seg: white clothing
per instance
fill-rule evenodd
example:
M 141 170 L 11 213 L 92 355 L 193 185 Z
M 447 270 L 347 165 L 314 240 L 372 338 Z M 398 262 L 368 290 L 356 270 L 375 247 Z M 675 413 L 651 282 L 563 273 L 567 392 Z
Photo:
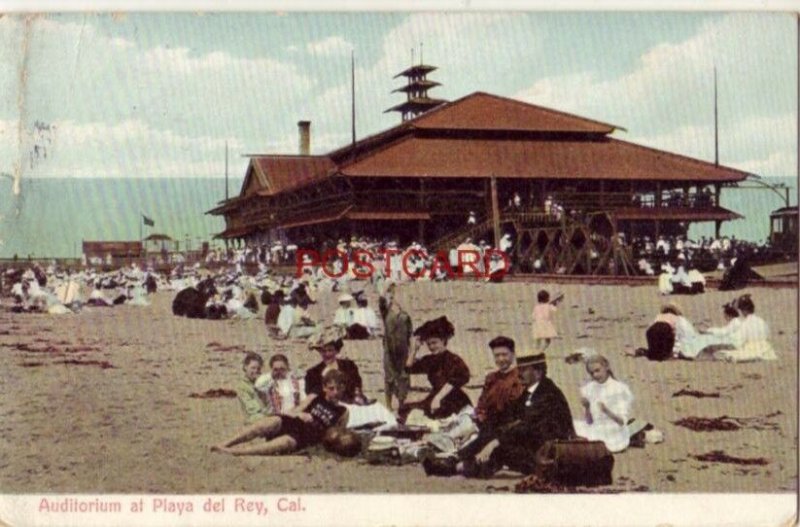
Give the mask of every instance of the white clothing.
M 731 340 L 736 348 L 735 350 L 722 352 L 726 358 L 735 362 L 743 361 L 764 360 L 776 360 L 777 356 L 769 341 L 769 330 L 765 321 L 753 313 L 743 318 L 738 328 L 730 334 Z
M 689 279 L 689 276 L 682 265 L 679 265 L 677 271 L 672 275 L 671 280 L 674 283 L 679 283 L 685 286 L 690 287 L 691 283 Z
M 683 316 L 677 316 L 674 331 L 675 329 L 675 341 L 673 351 L 674 355 L 680 355 L 681 351 L 687 342 L 693 339 L 697 336 L 697 332 L 689 320 Z
M 347 328 L 354 323 L 354 309 L 349 307 L 339 307 L 335 312 L 333 323 L 334 326 L 339 327 Z
M 671 277 L 673 276 L 668 272 L 664 272 L 659 275 L 658 282 L 658 289 L 661 295 L 666 295 L 672 293 L 673 289 Z
M 267 396 L 265 401 L 269 414 L 285 414 L 295 408 L 295 401 L 301 401 L 306 396 L 305 391 L 305 382 L 303 377 L 294 373 L 285 379 L 275 380 L 272 378 L 271 373 L 265 373 L 258 378 L 254 384 L 256 390 L 263 393 Z M 271 391 L 274 391 L 280 401 L 280 407 L 276 407 L 273 398 L 269 396 Z
M 704 286 L 706 282 L 704 275 L 696 269 L 692 269 L 688 271 L 688 279 L 691 284 L 698 283 L 702 283 Z
M 741 317 L 737 317 L 730 320 L 725 326 L 721 327 L 713 327 L 708 329 L 707 333 L 722 337 L 729 337 L 738 330 L 741 325 Z
M 602 384 L 592 380 L 580 389 L 581 396 L 589 401 L 589 408 L 592 418 L 591 424 L 583 420 L 576 420 L 574 424 L 577 435 L 592 440 L 602 441 L 611 452 L 619 452 L 625 449 L 629 444 L 630 436 L 627 424 L 633 400 L 633 396 L 627 385 L 610 377 Z M 625 424 L 620 425 L 599 408 L 601 401 L 609 411 L 622 419 Z
M 376 402 L 369 405 L 358 405 L 342 403 L 348 410 L 348 415 L 347 428 L 355 428 L 372 423 L 381 423 L 384 425 L 393 426 L 397 425 L 397 420 L 394 414 L 381 403 Z
M 282 335 L 287 336 L 294 322 L 294 307 L 288 304 L 283 306 L 282 305 L 276 324 L 280 331 Z
M 368 307 L 360 307 L 355 309 L 353 316 L 353 323 L 362 325 L 368 329 L 370 335 L 374 335 L 378 332 L 380 325 L 378 318 L 374 311 Z

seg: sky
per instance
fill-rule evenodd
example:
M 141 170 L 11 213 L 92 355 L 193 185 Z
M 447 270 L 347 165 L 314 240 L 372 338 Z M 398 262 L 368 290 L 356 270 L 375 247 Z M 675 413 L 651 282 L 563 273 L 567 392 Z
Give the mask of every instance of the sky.
M 226 141 L 230 148 L 230 175 L 242 176 L 250 153 L 298 153 L 297 120 L 311 120 L 312 152 L 320 155 L 350 142 L 350 53 L 355 52 L 356 128 L 359 139 L 400 123 L 400 115 L 383 111 L 403 100 L 402 94 L 390 92 L 403 83 L 394 76 L 419 58 L 439 68 L 428 77 L 443 84 L 429 95 L 450 100 L 483 90 L 625 127 L 614 134 L 618 138 L 707 160 L 714 159 L 713 118 L 714 66 L 718 77 L 720 163 L 765 176 L 797 176 L 797 17 L 781 13 L 532 13 L 518 12 L 290 13 L 183 13 L 6 15 L 0 18 L 0 173 L 19 174 L 24 178 L 59 177 L 69 178 L 224 177 Z

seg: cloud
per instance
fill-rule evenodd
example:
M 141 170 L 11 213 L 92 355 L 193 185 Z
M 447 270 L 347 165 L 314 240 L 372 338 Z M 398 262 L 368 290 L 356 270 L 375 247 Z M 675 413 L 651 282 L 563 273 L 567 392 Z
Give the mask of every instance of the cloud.
M 796 158 L 797 133 L 793 115 L 797 108 L 793 90 L 775 91 L 775 80 L 785 76 L 785 44 L 778 44 L 785 35 L 769 26 L 767 17 L 750 14 L 735 14 L 705 21 L 696 33 L 682 41 L 661 43 L 643 51 L 629 70 L 613 75 L 600 71 L 582 71 L 539 79 L 512 96 L 521 100 L 616 124 L 629 130 L 621 137 L 653 147 L 713 161 L 714 155 L 713 124 L 714 120 L 713 69 L 717 67 L 719 92 L 720 157 L 724 164 L 768 175 L 794 174 L 795 168 L 789 163 Z
M 128 120 L 114 124 L 99 122 L 91 123 L 60 121 L 52 124 L 56 131 L 52 135 L 48 158 L 40 160 L 29 171 L 29 175 L 52 177 L 120 177 L 133 175 L 137 177 L 180 177 L 199 176 L 204 177 L 219 176 L 224 173 L 224 151 L 226 140 L 232 150 L 239 150 L 244 146 L 234 137 L 189 137 L 167 130 L 155 130 L 142 120 Z M 235 158 L 234 165 L 246 164 Z
M 340 36 L 332 36 L 321 40 L 307 43 L 306 47 L 307 51 L 314 54 L 325 55 L 334 55 L 347 53 L 354 48 L 352 44 Z
M 769 117 L 752 116 L 735 122 L 735 126 L 726 126 L 721 123 L 719 130 L 719 156 L 720 164 L 769 177 L 796 176 L 797 146 L 793 140 L 796 123 L 796 115 L 788 114 Z M 713 123 L 702 125 L 688 125 L 655 135 L 638 137 L 635 142 L 659 149 L 679 153 L 711 162 L 714 162 L 714 130 Z

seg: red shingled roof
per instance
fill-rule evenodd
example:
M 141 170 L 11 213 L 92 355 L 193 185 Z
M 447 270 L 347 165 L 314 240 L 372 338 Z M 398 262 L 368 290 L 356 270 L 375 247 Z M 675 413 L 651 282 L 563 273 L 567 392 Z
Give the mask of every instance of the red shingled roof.
M 343 175 L 359 177 L 468 177 L 485 178 L 493 176 L 506 178 L 611 179 L 704 181 L 741 181 L 749 175 L 745 172 L 658 150 L 606 137 L 596 140 L 549 140 L 419 138 L 408 136 L 352 164 L 339 167 Z
M 272 195 L 303 186 L 328 176 L 335 167 L 334 163 L 326 156 L 294 156 L 276 155 L 274 156 L 259 156 L 251 158 L 251 165 L 254 170 L 249 173 L 243 184 L 243 194 L 250 184 L 254 184 L 256 192 L 260 195 Z M 250 174 L 256 177 L 251 178 Z
M 622 127 L 593 120 L 508 98 L 482 92 L 475 92 L 462 98 L 442 104 L 431 110 L 391 128 L 363 138 L 352 145 L 347 145 L 329 152 L 328 156 L 333 159 L 345 159 L 353 150 L 366 151 L 393 140 L 400 136 L 413 133 L 414 129 L 427 130 L 435 129 L 446 130 L 470 130 L 496 132 L 506 131 L 510 132 L 608 134 L 616 129 L 625 130 Z
M 437 129 L 549 132 L 592 133 L 607 134 L 620 127 L 613 125 L 538 106 L 520 101 L 482 92 L 477 92 L 441 106 L 414 119 L 410 124 L 416 128 Z

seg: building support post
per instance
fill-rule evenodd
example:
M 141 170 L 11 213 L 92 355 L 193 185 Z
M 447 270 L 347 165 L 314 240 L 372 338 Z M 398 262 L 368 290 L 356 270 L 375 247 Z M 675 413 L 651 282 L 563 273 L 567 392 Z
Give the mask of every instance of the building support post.
M 720 237 L 720 230 L 722 221 L 720 220 L 715 220 L 715 238 L 719 239 Z
M 497 248 L 501 237 L 500 234 L 500 223 L 499 208 L 496 177 L 492 176 L 490 180 L 491 193 L 492 216 L 494 239 L 494 247 Z
M 599 202 L 602 210 L 605 210 L 606 200 L 605 185 L 605 181 L 601 179 L 599 183 Z

